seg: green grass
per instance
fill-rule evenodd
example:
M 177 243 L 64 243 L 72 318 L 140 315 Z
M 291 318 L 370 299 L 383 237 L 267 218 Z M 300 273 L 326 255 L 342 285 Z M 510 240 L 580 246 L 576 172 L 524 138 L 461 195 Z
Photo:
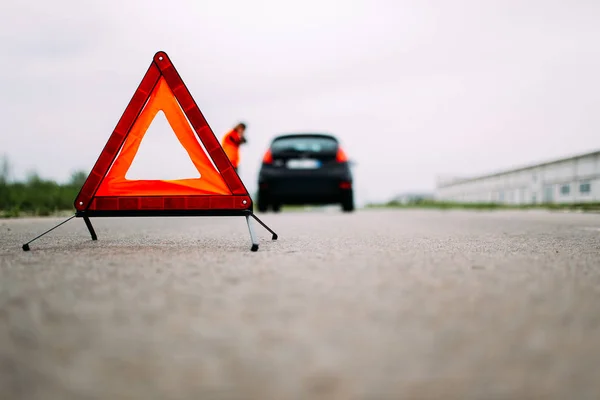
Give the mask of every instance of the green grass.
M 393 201 L 387 203 L 377 204 L 369 204 L 366 208 L 392 208 L 415 209 L 434 209 L 445 210 L 452 209 L 475 210 L 489 211 L 490 210 L 527 210 L 536 209 L 555 210 L 596 212 L 600 211 L 600 203 L 559 204 L 555 203 L 528 205 L 509 205 L 494 203 L 464 203 L 454 202 L 432 201 L 423 201 L 405 204 Z
M 308 208 L 314 208 L 317 206 L 313 206 L 295 205 L 284 205 L 281 207 L 281 211 L 302 211 Z
M 40 216 L 61 215 L 68 211 L 74 212 L 73 202 L 81 187 L 86 177 L 86 173 L 78 172 L 73 174 L 71 180 L 67 183 L 61 184 L 51 180 L 46 180 L 41 178 L 36 174 L 32 174 L 23 182 L 9 182 L 5 179 L 0 179 L 0 218 L 11 218 L 31 216 Z

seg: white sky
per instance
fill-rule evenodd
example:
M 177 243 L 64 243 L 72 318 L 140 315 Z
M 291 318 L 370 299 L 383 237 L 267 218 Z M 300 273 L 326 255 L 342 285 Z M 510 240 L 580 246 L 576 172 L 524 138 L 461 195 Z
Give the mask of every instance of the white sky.
M 600 148 L 600 2 L 593 0 L 552 1 L 530 0 L 468 0 L 276 1 L 161 0 L 93 1 L 74 0 L 38 1 L 9 0 L 1 2 L 0 55 L 0 152 L 10 156 L 17 179 L 35 168 L 43 177 L 66 180 L 74 169 L 90 170 L 157 50 L 166 50 L 219 139 L 238 120 L 247 121 L 249 144 L 243 149 L 240 175 L 250 190 L 255 189 L 258 166 L 270 139 L 281 132 L 322 131 L 336 134 L 357 164 L 355 175 L 358 201 L 385 200 L 399 192 L 433 189 L 438 174 L 474 175 Z M 179 161 L 159 153 L 161 145 L 150 147 L 158 153 L 143 160 L 175 169 Z

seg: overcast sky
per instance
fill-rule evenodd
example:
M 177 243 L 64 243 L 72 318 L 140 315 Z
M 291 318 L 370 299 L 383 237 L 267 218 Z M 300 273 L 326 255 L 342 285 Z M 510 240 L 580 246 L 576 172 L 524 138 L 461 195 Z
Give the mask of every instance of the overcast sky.
M 547 1 L 529 0 L 466 0 L 277 1 L 155 0 L 99 1 L 64 0 L 46 1 L 6 0 L 0 6 L 3 22 L 0 26 L 0 112 L 1 117 L 0 152 L 11 157 L 16 179 L 35 169 L 44 177 L 66 180 L 74 169 L 90 170 L 157 50 L 166 50 L 219 139 L 238 120 L 247 121 L 249 144 L 243 149 L 240 175 L 250 190 L 255 187 L 259 163 L 271 138 L 276 134 L 301 131 L 327 131 L 338 135 L 350 157 L 358 162 L 355 172 L 358 201 L 384 200 L 399 192 L 434 189 L 436 175 L 474 175 L 600 148 L 600 3 L 596 0 Z M 187 164 L 171 132 L 154 127 L 140 150 L 137 170 L 177 169 Z M 170 158 L 167 149 L 174 149 L 175 156 Z

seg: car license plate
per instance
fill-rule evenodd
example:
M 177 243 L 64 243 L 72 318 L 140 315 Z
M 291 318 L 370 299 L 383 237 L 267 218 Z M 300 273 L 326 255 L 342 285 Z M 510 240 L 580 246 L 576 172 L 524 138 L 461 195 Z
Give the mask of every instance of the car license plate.
M 317 160 L 313 159 L 292 159 L 287 162 L 287 167 L 291 169 L 312 169 L 319 168 L 321 163 Z

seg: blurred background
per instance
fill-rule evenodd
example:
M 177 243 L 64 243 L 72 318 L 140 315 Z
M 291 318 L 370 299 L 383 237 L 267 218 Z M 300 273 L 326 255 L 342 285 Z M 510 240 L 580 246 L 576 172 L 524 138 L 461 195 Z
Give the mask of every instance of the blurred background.
M 79 186 L 89 172 L 157 50 L 167 51 L 219 140 L 237 121 L 246 121 L 248 144 L 241 149 L 240 176 L 250 191 L 255 192 L 261 159 L 274 135 L 291 132 L 325 132 L 337 135 L 350 159 L 355 160 L 354 184 L 356 205 L 436 196 L 436 186 L 456 180 L 591 152 L 600 148 L 600 74 L 600 3 L 593 1 L 446 1 L 404 0 L 287 2 L 259 0 L 251 1 L 93 1 L 57 0 L 52 2 L 8 1 L 0 5 L 2 53 L 0 68 L 0 113 L 2 122 L 0 175 L 3 183 L 0 208 L 21 207 L 26 184 L 8 194 L 6 182 L 30 182 L 70 206 Z M 531 173 L 514 185 L 515 177 L 487 182 L 485 189 L 469 187 L 437 192 L 439 198 L 450 201 L 504 201 L 508 196 L 501 187 L 513 185 L 510 196 L 543 198 L 546 188 Z M 149 132 L 134 166 L 150 178 L 166 171 L 171 176 L 190 165 L 187 157 L 168 157 L 169 151 L 178 152 L 175 136 Z M 563 182 L 573 181 L 568 193 L 580 192 L 590 182 L 589 198 L 600 200 L 600 184 L 593 186 L 600 168 L 597 154 L 587 158 L 585 182 L 578 178 L 577 165 L 565 166 L 553 190 L 564 195 Z M 44 180 L 69 185 L 61 189 Z M 528 181 L 542 186 L 530 189 Z

